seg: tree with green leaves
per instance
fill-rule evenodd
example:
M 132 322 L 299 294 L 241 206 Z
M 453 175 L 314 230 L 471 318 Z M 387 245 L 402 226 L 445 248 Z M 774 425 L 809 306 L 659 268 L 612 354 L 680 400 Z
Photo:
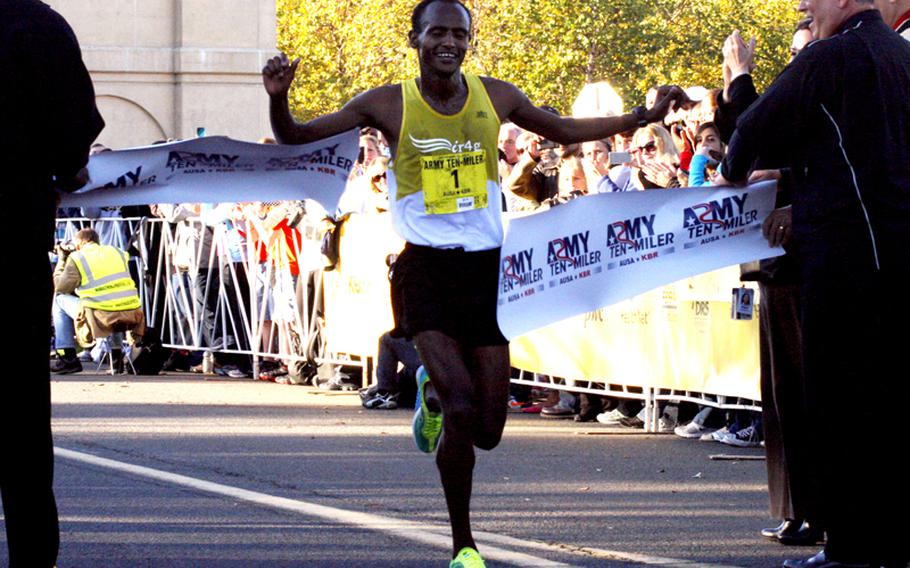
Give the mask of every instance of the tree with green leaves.
M 541 0 L 531 3 L 514 0 L 466 0 L 474 19 L 473 49 L 465 65 L 466 69 L 514 83 L 538 104 L 550 104 L 566 112 L 585 83 L 603 80 L 610 82 L 625 100 L 627 108 L 641 103 L 648 88 L 659 84 L 701 85 L 709 88 L 721 86 L 722 45 L 725 37 L 734 29 L 758 40 L 756 82 L 760 89 L 769 83 L 787 63 L 790 38 L 799 16 L 790 0 L 601 0 L 592 3 L 567 0 Z M 415 0 L 277 0 L 279 50 L 303 59 L 291 97 L 291 107 L 300 120 L 335 110 L 356 94 L 370 88 L 417 76 L 417 61 L 406 41 Z

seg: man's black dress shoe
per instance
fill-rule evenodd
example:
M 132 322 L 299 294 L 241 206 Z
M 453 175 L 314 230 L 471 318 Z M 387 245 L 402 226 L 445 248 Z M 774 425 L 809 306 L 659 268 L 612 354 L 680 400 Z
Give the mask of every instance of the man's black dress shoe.
M 785 560 L 783 563 L 783 568 L 872 568 L 872 564 L 861 564 L 843 563 L 827 559 L 825 552 L 823 551 L 810 558 L 806 559 L 797 559 Z
M 796 531 L 783 531 L 778 535 L 777 540 L 782 544 L 790 546 L 804 546 L 817 544 L 824 541 L 824 531 L 808 521 L 806 521 Z
M 786 519 L 778 526 L 773 528 L 766 528 L 761 530 L 761 534 L 762 536 L 773 540 L 778 538 L 782 534 L 796 534 L 804 523 L 800 520 Z

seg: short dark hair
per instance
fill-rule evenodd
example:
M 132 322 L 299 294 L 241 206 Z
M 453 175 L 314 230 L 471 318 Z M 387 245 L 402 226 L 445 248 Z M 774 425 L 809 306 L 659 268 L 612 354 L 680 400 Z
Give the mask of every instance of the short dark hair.
M 719 134 L 719 131 L 714 122 L 705 122 L 699 125 L 696 130 L 696 136 L 700 136 L 703 132 L 707 130 L 712 129 Z
M 412 12 L 411 21 L 412 30 L 416 32 L 422 31 L 421 20 L 427 8 L 434 2 L 442 2 L 450 4 L 455 4 L 461 7 L 467 13 L 470 28 L 472 24 L 472 16 L 470 11 L 460 0 L 421 0 L 415 7 Z
M 797 24 L 796 29 L 797 32 L 803 30 L 810 30 L 810 25 L 813 19 L 809 18 L 801 19 Z

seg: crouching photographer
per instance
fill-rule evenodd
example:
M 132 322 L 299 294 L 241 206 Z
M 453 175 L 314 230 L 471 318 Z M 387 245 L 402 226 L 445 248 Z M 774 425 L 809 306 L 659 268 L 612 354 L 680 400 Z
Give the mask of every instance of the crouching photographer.
M 76 355 L 76 335 L 84 346 L 90 345 L 95 339 L 108 338 L 113 370 L 122 370 L 122 347 L 124 330 L 130 330 L 134 339 L 141 336 L 145 325 L 137 288 L 129 273 L 127 253 L 114 247 L 99 244 L 99 235 L 92 229 L 82 229 L 76 233 L 72 246 L 59 245 L 55 248 L 59 258 L 54 274 L 55 299 L 52 308 L 55 333 L 55 347 L 59 357 L 51 363 L 51 372 L 58 374 L 81 372 L 82 366 Z

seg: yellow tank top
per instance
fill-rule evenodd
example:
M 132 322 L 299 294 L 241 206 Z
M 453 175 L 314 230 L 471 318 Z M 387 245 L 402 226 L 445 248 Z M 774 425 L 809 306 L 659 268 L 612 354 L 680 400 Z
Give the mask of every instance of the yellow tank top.
M 461 246 L 469 250 L 492 248 L 501 244 L 501 202 L 498 171 L 498 134 L 500 123 L 494 107 L 479 76 L 464 74 L 468 90 L 466 102 L 459 113 L 449 116 L 438 113 L 422 98 L 415 80 L 402 83 L 403 113 L 397 152 L 392 164 L 394 182 L 390 181 L 390 203 L 396 227 L 403 238 L 416 244 L 443 247 Z M 448 234 L 452 231 L 468 231 L 468 235 L 460 240 Z

